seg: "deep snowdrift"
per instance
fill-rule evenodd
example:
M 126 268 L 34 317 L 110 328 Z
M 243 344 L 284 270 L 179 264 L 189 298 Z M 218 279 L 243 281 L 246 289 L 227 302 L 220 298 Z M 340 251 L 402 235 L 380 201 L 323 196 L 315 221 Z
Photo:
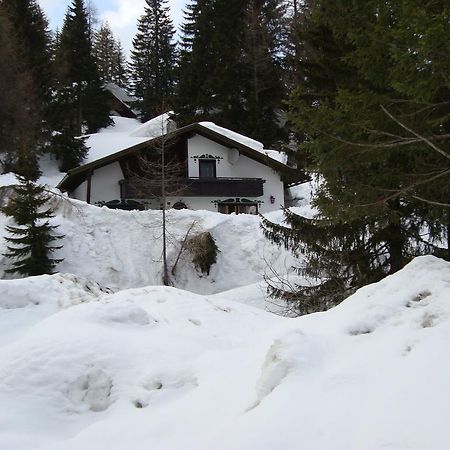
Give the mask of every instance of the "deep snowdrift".
M 418 258 L 397 274 L 361 290 L 331 311 L 295 319 L 282 318 L 234 301 L 240 297 L 240 289 L 218 296 L 201 296 L 172 288 L 148 287 L 108 294 L 82 280 L 57 275 L 17 281 L 21 292 L 28 292 L 26 301 L 12 299 L 11 281 L 0 281 L 0 320 L 9 325 L 0 329 L 0 448 L 10 450 L 124 450 L 128 449 L 189 450 L 381 450 L 445 450 L 450 443 L 450 403 L 448 343 L 450 338 L 450 264 L 432 257 Z M 67 289 L 67 299 L 61 302 L 60 289 Z M 23 332 L 15 333 L 16 323 Z
M 83 202 L 55 197 L 54 204 L 56 217 L 54 223 L 60 226 L 56 232 L 65 236 L 58 244 L 63 244 L 62 250 L 55 253 L 55 257 L 65 259 L 57 268 L 58 272 L 74 274 L 94 281 L 114 289 L 121 289 L 162 284 L 162 230 L 161 211 L 120 211 L 89 205 Z M 199 273 L 193 265 L 191 255 L 185 251 L 177 265 L 173 280 L 174 286 L 198 293 L 215 293 L 250 284 L 262 282 L 269 267 L 280 273 L 286 273 L 294 262 L 290 253 L 269 242 L 262 234 L 259 217 L 248 215 L 224 215 L 206 211 L 170 210 L 167 217 L 169 267 L 173 266 L 178 256 L 181 244 L 189 228 L 194 224 L 191 235 L 204 231 L 210 231 L 220 251 L 216 264 L 212 266 L 209 277 Z M 10 262 L 2 255 L 6 250 L 6 243 L 2 236 L 6 234 L 5 225 L 13 221 L 0 213 L 0 278 L 6 278 L 4 271 Z M 275 220 L 282 220 L 282 214 L 280 210 L 268 216 Z

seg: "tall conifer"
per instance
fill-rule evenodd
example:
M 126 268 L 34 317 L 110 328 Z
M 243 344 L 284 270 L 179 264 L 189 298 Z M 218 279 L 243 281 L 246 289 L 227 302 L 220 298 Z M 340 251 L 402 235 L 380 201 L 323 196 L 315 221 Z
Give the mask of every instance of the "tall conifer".
M 31 41 L 21 34 L 21 26 L 13 20 L 18 19 L 12 12 L 16 12 L 9 3 L 0 3 L 0 33 L 2 37 L 0 44 L 0 102 L 2 106 L 0 113 L 0 146 L 2 170 L 7 171 L 16 171 L 16 166 L 19 159 L 27 158 L 34 163 L 34 171 L 38 171 L 37 156 L 41 150 L 43 137 L 44 95 L 46 91 L 39 83 L 39 70 L 34 71 L 32 67 L 32 52 L 28 47 Z M 39 28 L 28 32 L 34 35 L 44 31 Z M 33 57 L 39 60 L 38 55 L 34 55 Z M 33 3 L 29 3 L 30 9 Z
M 73 88 L 75 103 L 71 122 L 74 126 L 74 134 L 82 135 L 85 126 L 88 132 L 94 132 L 110 123 L 109 110 L 107 104 L 106 95 L 101 83 L 92 50 L 91 35 L 87 11 L 83 0 L 73 0 L 66 14 L 63 26 L 59 38 L 59 47 L 56 54 L 56 64 L 59 87 L 63 89 Z
M 284 16 L 285 12 L 284 0 L 198 0 L 190 3 L 185 10 L 185 22 L 182 28 L 182 35 L 180 65 L 180 78 L 177 91 L 176 113 L 181 124 L 205 119 L 214 121 L 221 125 L 252 136 L 270 145 L 279 137 L 279 113 L 282 107 L 284 88 L 280 58 L 283 53 L 282 42 L 285 38 Z
M 51 60 L 51 44 L 50 33 L 47 20 L 39 4 L 34 0 L 2 0 L 0 3 L 0 8 L 5 16 L 11 22 L 13 36 L 17 43 L 17 51 L 22 62 L 31 75 L 36 86 L 40 101 L 44 103 L 48 98 L 52 75 Z
M 103 83 L 112 82 L 122 87 L 127 86 L 126 69 L 126 65 L 125 56 L 120 41 L 114 37 L 114 35 L 108 23 L 106 22 L 101 25 L 99 30 L 94 33 L 93 51 L 100 79 Z
M 310 220 L 288 213 L 286 219 L 291 229 L 264 222 L 267 237 L 307 254 L 300 270 L 321 280 L 317 286 L 300 288 L 292 293 L 275 292 L 305 302 L 312 298 L 322 305 L 342 299 L 354 289 L 398 270 L 415 255 L 426 253 L 449 254 L 438 245 L 446 239 L 450 193 L 450 140 L 447 136 L 449 128 L 449 91 L 444 74 L 449 72 L 448 59 L 442 56 L 449 48 L 449 11 L 443 2 L 399 2 L 395 4 L 379 0 L 349 2 L 325 0 L 319 4 L 307 1 L 298 48 L 302 50 L 297 63 L 299 86 L 291 98 L 291 119 L 298 133 L 305 136 L 299 150 L 307 157 L 309 170 L 319 175 L 320 184 L 315 194 L 314 203 L 319 211 L 318 218 Z
M 176 56 L 175 46 L 173 42 L 174 30 L 166 0 L 146 0 L 146 5 L 144 13 L 138 21 L 138 31 L 133 41 L 133 48 L 131 55 L 130 73 L 132 92 L 138 100 L 137 104 L 141 111 L 143 120 L 147 120 L 160 114 L 162 105 L 171 103 L 174 88 Z

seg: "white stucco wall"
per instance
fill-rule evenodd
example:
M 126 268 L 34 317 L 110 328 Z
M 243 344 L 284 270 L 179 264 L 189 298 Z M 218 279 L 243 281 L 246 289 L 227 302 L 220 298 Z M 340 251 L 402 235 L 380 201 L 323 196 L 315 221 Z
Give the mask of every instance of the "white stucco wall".
M 257 203 L 259 212 L 264 213 L 279 209 L 284 203 L 284 193 L 283 184 L 278 173 L 267 166 L 241 154 L 235 149 L 231 149 L 196 134 L 188 140 L 188 176 L 194 178 L 199 176 L 198 165 L 198 157 L 205 155 L 216 157 L 216 177 L 221 178 L 260 178 L 264 180 L 263 189 L 263 195 L 259 197 L 244 197 Z M 120 199 L 120 186 L 118 182 L 124 178 L 119 162 L 114 162 L 93 172 L 91 184 L 91 203 L 106 202 Z M 169 208 L 178 201 L 182 201 L 189 209 L 217 211 L 217 201 L 226 201 L 229 197 L 180 197 L 168 198 Z M 86 202 L 87 182 L 83 182 L 71 195 Z M 154 199 L 143 202 L 148 208 L 159 209 L 160 205 L 160 199 Z M 271 203 L 272 195 L 275 200 Z
M 196 135 L 188 140 L 188 165 L 189 177 L 197 178 L 199 174 L 198 156 L 209 155 L 216 158 L 216 174 L 217 178 L 224 177 L 247 178 L 261 178 L 266 181 L 263 186 L 264 195 L 246 199 L 260 201 L 259 206 L 259 211 L 263 213 L 279 209 L 284 203 L 284 187 L 279 174 L 268 166 L 256 161 L 241 154 L 235 149 L 230 149 L 220 144 L 214 142 L 200 135 Z M 210 201 L 227 199 L 214 198 L 207 198 L 185 199 L 191 204 L 193 209 L 199 209 L 216 210 L 215 205 Z M 269 200 L 272 195 L 275 199 L 274 204 Z
M 92 175 L 91 184 L 91 196 L 90 203 L 95 204 L 99 202 L 106 202 L 120 199 L 120 188 L 119 181 L 124 178 L 119 162 L 115 162 L 94 171 Z M 72 196 L 81 200 L 86 201 L 87 187 L 87 183 L 85 180 L 72 194 Z

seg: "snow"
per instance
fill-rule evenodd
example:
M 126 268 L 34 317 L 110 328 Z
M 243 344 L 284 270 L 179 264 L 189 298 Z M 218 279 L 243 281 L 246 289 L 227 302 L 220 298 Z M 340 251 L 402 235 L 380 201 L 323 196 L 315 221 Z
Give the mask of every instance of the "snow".
M 58 196 L 53 201 L 56 217 L 53 224 L 59 225 L 57 233 L 65 236 L 61 242 L 64 247 L 54 256 L 65 260 L 57 266 L 59 271 L 94 280 L 104 286 L 119 289 L 162 284 L 162 265 L 161 261 L 162 247 L 161 236 L 162 230 L 161 211 L 124 211 L 102 208 Z M 267 241 L 262 234 L 259 217 L 250 215 L 225 215 L 207 211 L 169 210 L 167 216 L 169 268 L 172 267 L 179 253 L 181 243 L 191 225 L 195 224 L 192 233 L 210 231 L 220 251 L 216 264 L 212 266 L 209 276 L 201 275 L 193 266 L 190 254 L 184 251 L 173 277 L 175 286 L 195 292 L 211 294 L 263 281 L 269 264 L 279 273 L 286 273 L 294 262 L 290 253 Z M 0 273 L 9 266 L 7 258 L 1 255 L 6 250 L 4 241 L 1 237 L 5 233 L 4 226 L 12 221 L 0 214 Z M 260 295 L 263 306 L 265 297 Z M 268 217 L 276 216 L 273 212 Z
M 138 137 L 142 137 L 153 138 L 161 136 L 169 132 L 170 124 L 170 117 L 175 113 L 171 112 L 168 112 L 154 118 L 146 122 L 131 132 L 130 136 Z
M 148 140 L 148 137 L 134 137 L 129 134 L 133 131 L 141 126 L 140 121 L 133 119 L 118 117 L 112 117 L 114 124 L 111 126 L 101 130 L 97 134 L 86 135 L 85 145 L 89 148 L 88 154 L 82 164 L 88 164 L 126 149 L 144 142 Z
M 89 149 L 88 155 L 82 164 L 87 164 L 98 160 L 147 141 L 160 136 L 168 132 L 170 126 L 169 122 L 171 113 L 169 112 L 148 121 L 143 124 L 137 120 L 119 117 L 112 117 L 114 124 L 110 127 L 108 127 L 95 134 L 87 135 L 86 145 Z
M 0 174 L 0 186 L 9 186 L 17 184 L 17 180 L 16 175 L 10 172 L 5 174 Z
M 222 135 L 238 142 L 244 145 L 260 152 L 264 152 L 264 145 L 260 142 L 238 133 L 228 129 L 219 126 L 212 122 L 200 122 L 199 125 L 200 125 Z
M 353 450 L 446 450 L 450 441 L 449 417 L 450 407 L 448 343 L 450 336 L 450 264 L 431 256 L 418 258 L 398 273 L 362 289 L 331 311 L 290 320 L 238 302 L 253 289 L 249 287 L 218 296 L 197 294 L 173 288 L 152 286 L 107 293 L 98 287 L 85 289 L 85 280 L 58 275 L 20 280 L 14 289 L 10 281 L 0 281 L 0 321 L 0 343 L 0 448 L 19 450 L 115 450 L 156 448 L 160 450 L 272 450 L 276 449 Z M 26 292 L 24 302 L 13 292 Z M 61 300 L 64 289 L 72 300 Z M 14 331 L 17 323 L 22 332 Z
M 448 450 L 450 439 L 450 403 L 448 343 L 450 339 L 450 263 L 431 256 L 415 258 L 406 268 L 378 283 L 364 287 L 331 311 L 295 318 L 272 314 L 283 312 L 285 306 L 267 298 L 266 278 L 278 273 L 291 275 L 292 255 L 263 238 L 259 216 L 225 215 L 204 211 L 168 211 L 168 266 L 173 266 L 186 233 L 193 223 L 193 233 L 210 231 L 220 251 L 208 276 L 197 272 L 187 251 L 183 252 L 172 278 L 175 287 L 161 287 L 161 211 L 117 211 L 85 204 L 58 194 L 51 200 L 57 216 L 52 221 L 65 236 L 56 258 L 64 258 L 58 274 L 20 279 L 0 279 L 0 450 L 146 450 L 151 447 L 160 450 L 299 450 Z M 122 145 L 125 139 L 149 139 L 129 136 L 136 128 L 136 120 L 115 118 L 115 126 L 100 132 L 103 141 Z M 293 211 L 308 217 L 315 216 L 309 200 L 315 184 L 306 183 L 292 189 Z M 0 212 L 0 278 L 6 278 L 5 225 L 13 223 Z M 43 182 L 53 186 L 59 174 L 52 158 L 42 157 Z M 14 176 L 0 175 L 0 187 L 15 184 Z M 283 223 L 282 210 L 267 214 L 268 220 Z M 138 133 L 151 134 L 152 126 L 146 126 Z
M 284 152 L 280 152 L 276 150 L 269 149 L 265 149 L 263 144 L 260 142 L 251 138 L 238 133 L 223 127 L 219 126 L 212 122 L 201 122 L 198 124 L 203 127 L 211 130 L 235 141 L 252 149 L 264 154 L 268 157 L 284 164 L 288 163 L 287 162 L 287 156 Z
M 266 156 L 279 162 L 286 165 L 287 163 L 287 154 L 283 152 L 280 152 L 276 150 L 269 150 L 265 149 L 263 152 Z

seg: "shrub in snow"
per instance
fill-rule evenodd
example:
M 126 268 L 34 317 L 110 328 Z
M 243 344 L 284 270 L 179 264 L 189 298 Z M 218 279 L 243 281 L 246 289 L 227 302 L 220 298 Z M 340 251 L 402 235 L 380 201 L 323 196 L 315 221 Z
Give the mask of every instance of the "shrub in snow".
M 204 274 L 209 275 L 211 267 L 216 261 L 219 250 L 212 235 L 208 232 L 204 232 L 193 237 L 188 241 L 188 248 L 192 255 L 193 264 Z

